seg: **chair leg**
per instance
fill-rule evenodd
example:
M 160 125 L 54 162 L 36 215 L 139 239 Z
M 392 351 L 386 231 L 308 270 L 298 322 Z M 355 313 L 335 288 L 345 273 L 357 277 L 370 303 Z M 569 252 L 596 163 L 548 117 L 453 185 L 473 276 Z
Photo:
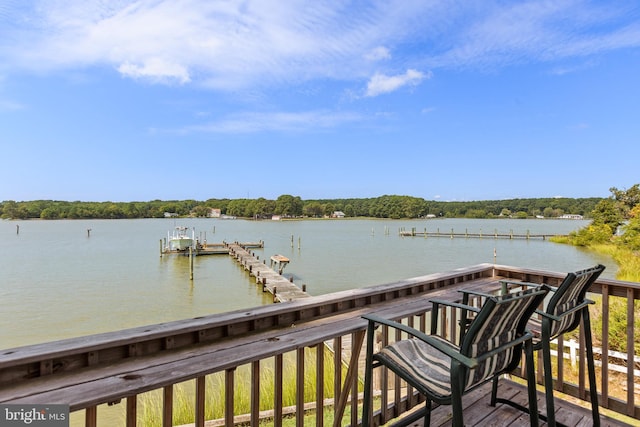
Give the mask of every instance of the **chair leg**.
M 536 381 L 534 363 L 532 342 L 530 340 L 525 342 L 525 359 L 527 375 L 528 397 L 529 403 L 530 427 L 538 427 L 539 423 L 537 402 Z
M 588 307 L 583 308 L 583 325 L 585 340 L 588 371 L 590 394 L 592 409 L 593 427 L 599 427 L 600 425 L 599 406 L 596 381 L 594 357 L 593 352 L 591 331 L 590 324 L 590 317 Z
M 495 407 L 497 402 L 497 393 L 499 376 L 494 376 L 493 380 L 492 381 L 492 390 L 491 395 L 490 406 Z
M 552 368 L 551 359 L 550 342 L 547 338 L 541 341 L 543 356 L 543 361 L 544 381 L 547 412 L 547 425 L 550 427 L 556 427 L 553 389 Z
M 425 404 L 425 413 L 423 425 L 424 427 L 428 427 L 430 425 L 431 409 L 431 401 L 427 396 Z
M 452 372 L 451 383 L 452 427 L 464 427 L 463 416 L 462 396 L 463 388 L 460 376 L 462 368 L 459 363 L 453 362 L 451 368 Z

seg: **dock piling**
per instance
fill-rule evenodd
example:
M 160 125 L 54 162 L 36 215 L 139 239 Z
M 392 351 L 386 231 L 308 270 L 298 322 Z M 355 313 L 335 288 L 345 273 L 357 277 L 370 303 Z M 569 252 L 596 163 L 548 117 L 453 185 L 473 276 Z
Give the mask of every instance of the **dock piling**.
M 190 276 L 190 280 L 193 280 L 193 269 L 194 265 L 193 260 L 193 250 L 191 246 L 189 248 L 189 262 Z

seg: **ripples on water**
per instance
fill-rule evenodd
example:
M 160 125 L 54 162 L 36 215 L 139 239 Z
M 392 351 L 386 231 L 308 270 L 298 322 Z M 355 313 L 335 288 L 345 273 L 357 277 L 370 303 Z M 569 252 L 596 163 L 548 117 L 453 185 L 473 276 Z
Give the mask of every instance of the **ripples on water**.
M 189 280 L 188 257 L 160 256 L 160 241 L 176 224 L 195 228 L 197 234 L 211 242 L 231 241 L 252 242 L 264 240 L 265 248 L 253 250 L 263 260 L 277 253 L 290 257 L 291 263 L 284 269 L 285 276 L 293 275 L 295 283 L 307 285 L 308 292 L 315 295 L 385 283 L 487 262 L 494 263 L 494 249 L 499 264 L 565 272 L 601 263 L 608 266 L 605 276 L 613 277 L 617 268 L 611 259 L 573 247 L 539 240 L 484 239 L 403 237 L 398 236 L 399 229 L 426 231 L 483 233 L 548 234 L 565 234 L 586 225 L 587 221 L 549 220 L 480 220 L 450 219 L 402 221 L 380 220 L 255 221 L 199 219 L 142 219 L 138 220 L 0 221 L 0 300 L 3 306 L 0 316 L 0 348 L 4 348 L 199 316 L 269 303 L 270 299 L 229 256 L 224 255 L 195 258 L 194 281 Z

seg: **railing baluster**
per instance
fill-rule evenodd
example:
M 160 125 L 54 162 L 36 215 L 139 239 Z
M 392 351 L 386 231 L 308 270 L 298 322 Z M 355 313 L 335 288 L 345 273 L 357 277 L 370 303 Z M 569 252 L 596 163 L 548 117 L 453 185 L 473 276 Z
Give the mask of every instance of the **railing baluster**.
M 225 370 L 225 414 L 224 412 L 225 426 L 228 427 L 234 427 L 234 405 L 235 373 L 236 368 L 232 368 Z
M 413 387 L 409 384 L 407 383 L 406 387 L 407 393 L 407 409 L 414 407 L 416 403 L 417 403 L 415 398 L 414 397 Z M 415 328 L 414 316 L 410 316 L 407 321 L 408 326 L 414 328 Z
M 316 347 L 316 427 L 323 427 L 324 411 L 324 379 L 325 377 L 324 360 L 325 343 L 319 343 Z
M 401 414 L 402 410 L 401 405 L 402 407 L 402 389 L 401 391 L 402 385 L 401 381 L 400 376 L 394 375 L 394 407 L 393 416 L 397 417 Z M 395 343 L 401 339 L 401 334 L 399 329 L 395 329 L 394 339 Z
M 137 395 L 127 397 L 126 402 L 126 427 L 136 427 L 137 423 Z
M 358 425 L 358 383 L 359 357 L 363 344 L 364 338 L 366 334 L 366 331 L 362 331 L 353 333 L 351 338 L 352 344 L 351 353 L 352 355 L 349 370 L 351 373 L 350 377 L 351 387 L 351 425 L 354 426 Z
M 358 359 L 366 334 L 366 330 L 363 330 L 352 333 L 352 350 L 346 376 L 338 398 L 336 398 L 336 402 L 337 409 L 335 417 L 334 426 L 339 426 L 342 419 L 347 402 L 351 393 L 349 392 L 355 382 L 357 387 L 357 381 Z M 357 388 L 356 389 L 356 396 L 351 399 L 356 399 L 356 406 L 357 404 Z
M 205 400 L 206 376 L 201 376 L 196 378 L 195 415 L 195 427 L 204 427 L 205 419 Z
M 85 427 L 97 427 L 97 408 L 96 406 L 92 406 L 85 409 Z
M 634 294 L 633 289 L 627 288 L 626 292 L 627 304 L 627 323 L 626 327 L 627 343 L 627 414 L 633 416 L 635 412 L 634 393 L 635 389 L 634 378 L 634 370 L 635 366 L 634 359 L 635 348 L 634 337 Z
M 274 394 L 274 427 L 282 427 L 283 399 L 283 354 L 279 354 L 275 356 L 275 366 L 274 371 L 275 375 L 274 386 L 275 387 Z
M 258 427 L 260 420 L 260 361 L 254 361 L 251 365 L 251 427 Z
M 339 336 L 334 338 L 333 342 L 334 354 L 333 360 L 334 362 L 334 402 L 338 402 L 340 397 L 342 381 L 342 338 L 343 337 Z M 338 424 L 341 420 L 341 415 L 339 420 L 338 418 L 339 410 L 339 405 L 334 404 L 334 418 Z
M 173 427 L 173 385 L 168 385 L 163 388 L 163 427 Z
M 296 349 L 296 406 L 296 427 L 304 427 L 304 407 L 305 377 L 305 348 L 304 347 Z

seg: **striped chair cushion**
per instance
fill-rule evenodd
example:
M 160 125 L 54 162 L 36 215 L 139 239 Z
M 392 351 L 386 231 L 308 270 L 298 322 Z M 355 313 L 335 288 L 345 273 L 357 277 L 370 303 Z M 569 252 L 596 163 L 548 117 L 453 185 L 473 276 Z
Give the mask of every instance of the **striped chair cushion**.
M 417 339 L 406 339 L 392 344 L 383 348 L 374 358 L 389 366 L 393 366 L 400 371 L 402 376 L 409 376 L 415 379 L 419 384 L 413 384 L 431 391 L 434 394 L 443 397 L 451 396 L 451 359 L 433 347 Z M 437 336 L 432 337 L 437 339 L 457 350 L 453 344 Z
M 582 314 L 579 312 L 575 312 L 565 315 L 566 312 L 572 309 L 582 302 L 579 298 L 581 292 L 593 275 L 593 273 L 578 276 L 570 285 L 567 289 L 555 302 L 555 306 L 550 314 L 561 317 L 561 321 L 551 321 L 551 329 L 549 339 L 554 339 L 571 329 L 577 319 Z M 538 343 L 541 339 L 541 326 L 542 320 L 539 316 L 534 316 L 529 320 L 527 328 L 534 334 L 534 345 Z M 546 306 L 544 311 L 549 312 Z
M 506 303 L 498 304 L 483 323 L 480 329 L 473 338 L 469 354 L 470 357 L 478 357 L 514 340 L 517 334 L 516 328 L 523 313 L 532 300 L 528 298 L 522 298 Z M 466 383 L 467 388 L 479 383 L 504 370 L 513 359 L 514 347 L 509 348 L 483 360 L 478 367 L 469 372 Z M 532 290 L 522 291 L 522 294 L 532 293 Z M 512 294 L 502 298 L 509 299 L 516 294 Z M 518 346 L 517 351 L 521 351 Z
M 580 293 L 593 274 L 585 274 L 576 278 L 576 279 L 556 303 L 554 308 L 552 314 L 556 316 L 561 316 L 566 312 L 574 308 L 577 304 L 583 302 L 578 300 Z M 551 323 L 551 338 L 552 339 L 565 332 L 572 326 L 577 316 L 581 316 L 579 312 L 575 312 L 563 317 L 561 321 Z

